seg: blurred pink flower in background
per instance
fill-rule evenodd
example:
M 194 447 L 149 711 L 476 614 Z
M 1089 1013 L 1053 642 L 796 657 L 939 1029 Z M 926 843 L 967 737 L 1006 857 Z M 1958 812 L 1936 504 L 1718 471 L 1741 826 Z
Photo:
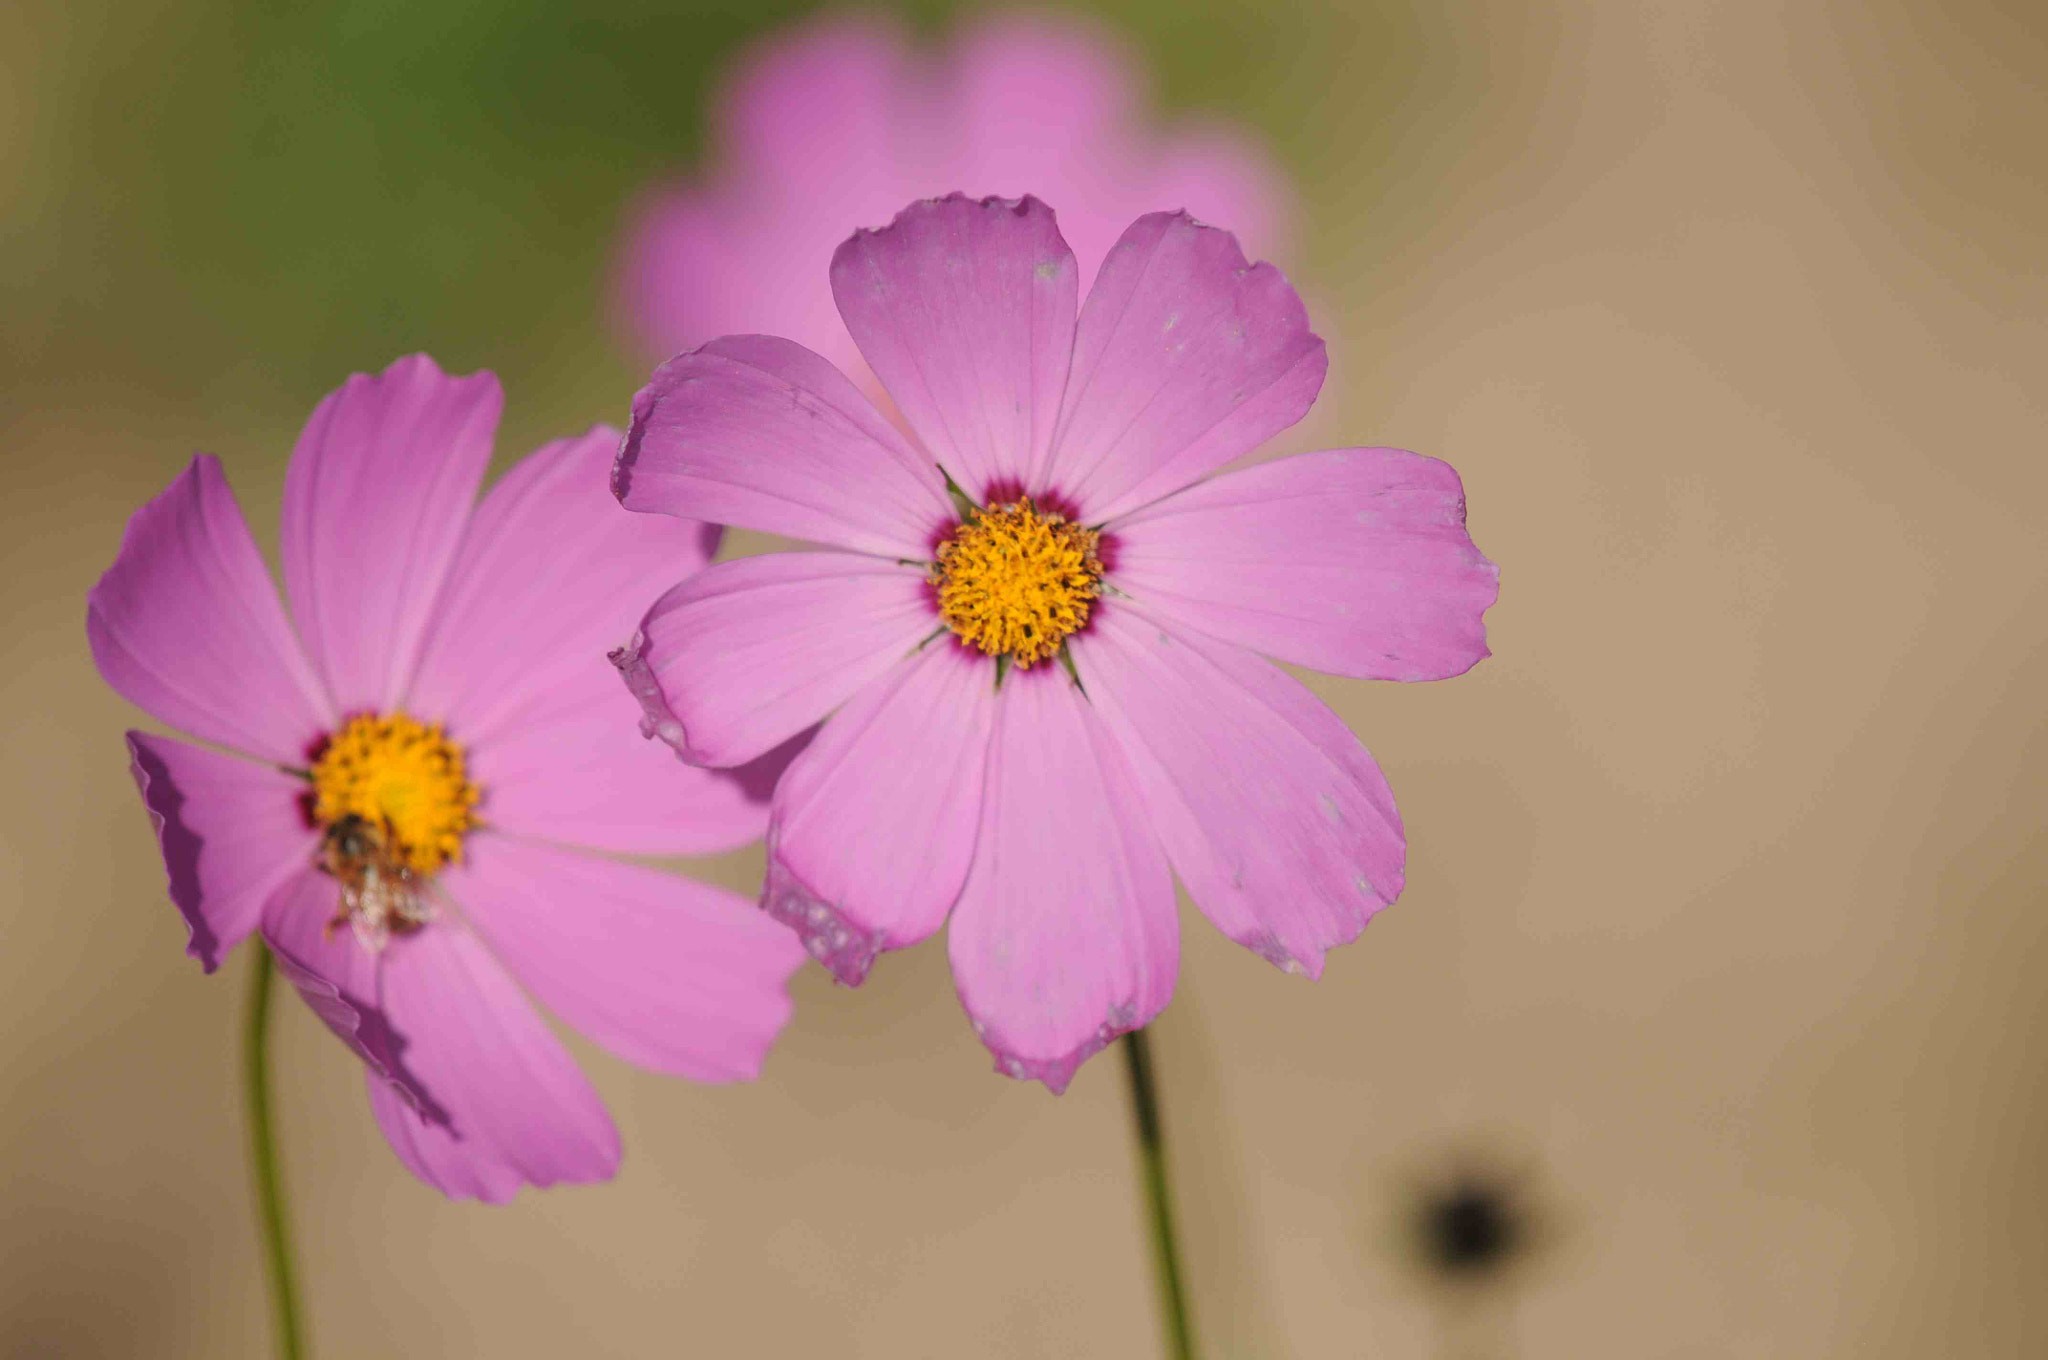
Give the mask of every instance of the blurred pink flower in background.
M 1460 478 L 1446 463 L 1391 448 L 1334 448 L 1224 472 L 1309 412 L 1328 366 L 1299 297 L 1272 265 L 1249 266 L 1231 233 L 1164 211 L 1131 222 L 1079 302 L 1078 265 L 1045 203 L 955 196 L 906 207 L 885 230 L 856 232 L 832 257 L 830 289 L 861 351 L 904 420 L 900 433 L 835 368 L 786 338 L 728 335 L 664 363 L 637 397 L 612 484 L 626 508 L 729 523 L 824 546 L 714 565 L 664 594 L 614 659 L 643 709 L 643 728 L 701 766 L 736 766 L 830 717 L 774 790 L 764 902 L 842 982 L 861 982 L 878 953 L 923 940 L 949 921 L 948 950 L 961 1000 L 1002 1071 L 1062 1089 L 1086 1057 L 1157 1015 L 1173 991 L 1179 956 L 1173 876 L 1219 929 L 1282 968 L 1311 976 L 1403 888 L 1406 840 L 1386 781 L 1357 737 L 1302 684 L 1261 656 L 1352 677 L 1421 681 L 1458 675 L 1487 655 L 1483 615 L 1497 596 L 1497 570 L 1470 541 Z
M 103 678 L 148 714 L 227 750 L 130 731 L 132 770 L 160 841 L 172 896 L 204 968 L 258 930 L 307 1002 L 366 1063 L 372 1108 L 389 1143 L 414 1174 L 450 1195 L 504 1201 L 522 1185 L 603 1179 L 618 1168 L 619 1137 L 597 1094 L 521 988 L 607 1049 L 652 1069 L 709 1081 L 753 1077 L 791 1009 L 783 984 L 804 954 L 792 938 L 733 893 L 603 855 L 707 853 L 759 837 L 773 768 L 715 776 L 611 735 L 617 681 L 600 654 L 637 615 L 633 586 L 651 573 L 692 572 L 708 561 L 718 533 L 708 525 L 622 515 L 603 485 L 619 436 L 607 427 L 549 444 L 515 465 L 477 502 L 503 399 L 492 374 L 450 378 L 422 355 L 332 392 L 308 421 L 286 473 L 281 541 L 288 615 L 216 460 L 202 456 L 131 519 L 116 559 L 89 595 L 87 637 Z
M 743 58 L 712 111 L 712 166 L 701 176 L 649 195 L 631 215 L 615 282 L 617 310 L 640 346 L 657 360 L 725 334 L 780 334 L 821 354 L 865 385 L 866 373 L 824 282 L 833 251 L 853 228 L 886 223 L 907 201 L 959 191 L 975 196 L 1033 194 L 1060 207 L 1060 227 L 1076 256 L 1084 289 L 1119 232 L 1144 211 L 1183 207 L 1199 219 L 1230 223 L 1252 259 L 1285 253 L 1290 194 L 1271 158 L 1236 131 L 1214 125 L 1153 130 L 1145 69 L 1131 51 L 1096 25 L 1069 16 L 1009 14 L 968 22 L 939 53 L 919 52 L 896 23 L 876 18 L 825 17 L 770 40 Z

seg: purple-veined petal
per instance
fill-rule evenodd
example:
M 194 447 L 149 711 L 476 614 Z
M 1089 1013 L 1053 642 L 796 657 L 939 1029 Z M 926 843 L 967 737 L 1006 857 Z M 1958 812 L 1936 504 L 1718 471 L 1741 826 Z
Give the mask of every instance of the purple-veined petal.
M 282 764 L 303 763 L 309 745 L 334 724 L 334 707 L 292 633 L 272 582 L 216 458 L 200 455 L 167 489 L 135 512 L 127 526 L 118 556 L 88 595 L 87 637 L 101 675 L 120 695 L 169 725 Z
M 1373 914 L 1397 896 L 1404 882 L 1405 840 L 1391 794 L 1374 761 L 1355 735 L 1300 683 L 1254 654 L 1189 633 L 1173 633 L 1132 606 L 1100 608 L 1089 631 L 1071 640 L 1072 655 L 1095 708 L 1126 754 L 1170 862 L 1199 908 L 1226 934 L 1287 970 L 1319 976 L 1326 949 L 1355 938 Z
M 1322 343 L 1310 330 L 1304 306 L 1285 278 L 1269 264 L 1248 265 L 1233 235 L 1176 212 L 1157 212 L 1138 218 L 1111 249 L 1079 314 L 1072 369 L 1052 451 L 1052 480 L 1090 523 L 1107 522 L 1186 486 L 1250 451 L 1299 420 L 1313 404 L 1328 366 Z
M 172 900 L 185 918 L 189 934 L 187 952 L 212 973 L 223 956 L 260 925 L 264 906 L 286 878 L 307 868 L 316 853 L 320 834 L 308 826 L 301 805 L 307 783 L 276 768 L 171 739 L 130 730 L 127 735 L 132 773 L 158 838 Z
M 444 874 L 444 883 L 505 966 L 560 1018 L 622 1058 L 654 1069 L 703 1081 L 729 1081 L 754 1078 L 770 1045 L 792 1011 L 784 984 L 806 955 L 795 937 L 736 894 L 664 872 L 500 835 L 475 836 L 465 864 Z
M 779 553 L 722 563 L 685 580 L 655 603 L 631 641 L 611 658 L 643 708 L 643 732 L 659 736 L 692 764 L 727 767 L 750 761 L 813 724 L 895 666 L 938 622 L 921 567 L 843 552 Z
M 394 710 L 406 693 L 443 582 L 470 516 L 502 408 L 502 392 L 493 373 L 450 378 L 425 354 L 398 360 L 377 376 L 355 375 L 316 407 L 297 443 L 285 479 L 280 542 L 287 595 L 304 643 L 342 712 Z
M 1008 675 L 998 700 L 981 828 L 972 865 L 948 926 L 948 947 L 957 988 L 981 1038 L 1005 1074 L 1042 1081 L 1054 1094 L 1064 1090 L 1078 1066 L 1118 1035 L 1148 1023 L 1170 1000 L 1178 966 L 1178 927 L 1171 873 L 1119 749 L 1061 668 L 1048 666 Z
M 1352 448 L 1305 454 L 1229 473 L 1169 497 L 1113 524 L 1115 584 L 1152 615 L 1176 628 L 1192 628 L 1295 664 L 1343 675 L 1419 682 L 1460 674 L 1487 655 L 1483 614 L 1498 596 L 1498 569 L 1475 548 L 1465 526 L 1465 503 L 1458 475 L 1447 463 L 1394 449 Z
M 495 1200 L 507 1199 L 520 1184 L 588 1183 L 615 1175 L 621 1154 L 617 1130 L 588 1080 L 524 995 L 472 934 L 457 922 L 443 920 L 390 942 L 379 957 L 383 1004 L 404 1064 L 427 1097 L 423 1103 L 372 1101 L 389 1142 L 411 1170 L 446 1193 Z
M 885 229 L 858 231 L 835 252 L 831 269 L 832 292 L 851 336 L 923 445 L 975 502 L 1041 486 L 1073 348 L 1078 268 L 1049 208 L 1035 198 L 974 200 L 955 194 L 907 206 Z
M 931 459 L 912 449 L 850 382 L 826 361 L 796 343 L 763 335 L 725 336 L 663 364 L 634 399 L 632 425 L 613 466 L 612 491 L 627 508 L 751 528 L 892 558 L 923 559 L 953 517 L 940 474 Z
M 777 788 L 768 839 L 769 865 L 761 903 L 768 913 L 800 933 L 809 952 L 848 985 L 863 980 L 877 952 L 914 943 L 936 931 L 959 894 L 973 852 L 981 809 L 983 780 L 995 700 L 992 662 L 954 645 L 950 637 L 936 640 L 846 703 L 791 766 Z

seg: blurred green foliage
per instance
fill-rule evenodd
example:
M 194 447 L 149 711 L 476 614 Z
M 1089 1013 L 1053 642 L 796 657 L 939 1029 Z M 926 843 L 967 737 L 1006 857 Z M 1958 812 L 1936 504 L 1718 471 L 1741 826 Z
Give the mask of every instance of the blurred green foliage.
M 637 190 L 691 166 L 704 149 L 706 90 L 737 48 L 817 6 L 786 0 L 614 0 L 600 7 L 552 0 L 375 0 L 303 5 L 244 0 L 127 0 L 119 5 L 50 7 L 31 20 L 34 156 L 8 210 L 14 257 L 0 264 L 11 305 L 3 346 L 8 387 L 119 391 L 125 403 L 234 404 L 288 423 L 344 374 L 425 347 L 452 368 L 495 367 L 515 386 L 514 431 L 615 418 L 642 372 L 606 325 L 607 266 L 623 211 Z M 1288 160 L 1313 159 L 1313 89 L 1281 78 L 1302 48 L 1299 32 L 1263 7 L 1208 0 L 1124 0 L 1096 9 L 1154 63 L 1164 106 L 1246 122 Z M 938 30 L 958 4 L 923 0 L 893 10 L 924 30 Z

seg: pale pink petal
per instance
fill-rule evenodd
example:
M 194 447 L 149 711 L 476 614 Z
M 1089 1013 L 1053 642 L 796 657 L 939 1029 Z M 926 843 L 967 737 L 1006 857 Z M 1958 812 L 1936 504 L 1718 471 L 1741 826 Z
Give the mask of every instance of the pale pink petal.
M 521 1184 L 588 1183 L 615 1175 L 621 1154 L 617 1132 L 590 1082 L 517 986 L 468 930 L 445 920 L 391 942 L 380 955 L 382 999 L 403 1064 L 425 1096 L 418 1102 L 374 1101 L 379 1120 L 393 1148 L 415 1173 L 448 1193 L 502 1201 Z
M 1238 130 L 1217 124 L 1181 128 L 1161 137 L 1145 154 L 1142 181 L 1128 192 L 1141 203 L 1136 212 L 1181 209 L 1198 221 L 1227 228 L 1249 259 L 1287 259 L 1292 245 L 1288 226 L 1294 217 L 1292 188 L 1269 152 Z
M 732 169 L 751 178 L 756 192 L 781 194 L 793 205 L 840 201 L 898 166 L 903 89 L 913 81 L 913 61 L 902 26 L 880 16 L 829 15 L 770 37 L 738 64 L 727 86 L 711 103 L 721 113 L 718 130 L 730 145 Z
M 929 936 L 943 922 L 965 879 L 979 826 L 985 762 L 995 703 L 992 665 L 977 653 L 966 651 L 942 637 L 856 696 L 830 720 L 782 778 L 769 831 L 769 865 L 761 905 L 800 934 L 810 952 L 846 984 L 859 984 L 881 949 L 902 947 Z
M 132 773 L 158 838 L 172 900 L 185 918 L 189 934 L 187 952 L 212 973 L 223 956 L 259 926 L 264 905 L 287 877 L 304 869 L 316 854 L 320 835 L 309 826 L 302 805 L 307 783 L 272 767 L 167 738 L 131 731 L 127 735 Z
M 949 953 L 959 995 L 1001 1072 L 1042 1081 L 1055 1093 L 1064 1090 L 1078 1066 L 1118 1035 L 1148 1023 L 1169 1001 L 1178 967 L 1178 930 L 1172 876 L 1121 753 L 1079 691 L 1057 666 L 1009 674 L 997 702 L 981 830 L 975 856 L 948 928 Z
M 919 190 L 902 185 L 911 172 L 902 133 L 918 98 L 908 47 L 896 25 L 871 17 L 828 16 L 770 39 L 741 61 L 726 89 L 709 100 L 716 121 L 715 164 L 695 181 L 648 195 L 631 210 L 617 283 L 618 307 L 656 358 L 665 358 L 722 334 L 753 332 L 788 337 L 825 356 L 855 377 L 859 360 L 834 308 L 825 281 L 833 251 L 853 226 L 883 221 Z
M 1343 723 L 1297 681 L 1251 653 L 1189 633 L 1174 633 L 1128 605 L 1097 610 L 1089 631 L 1072 639 L 1072 654 L 1094 706 L 1129 758 L 1146 807 L 1175 871 L 1200 909 L 1227 935 L 1288 970 L 1319 976 L 1327 948 L 1354 939 L 1374 913 L 1397 896 L 1403 884 L 1405 841 L 1389 788 L 1368 752 Z
M 632 425 L 613 468 L 612 489 L 626 508 L 752 528 L 895 558 L 921 559 L 950 522 L 951 511 L 937 467 L 902 438 L 832 365 L 794 342 L 763 336 L 726 336 L 664 363 L 634 399 Z
M 1136 193 L 1147 163 L 1141 138 L 1145 124 L 1143 62 L 1107 27 L 1083 16 L 1006 12 L 964 23 L 935 71 L 930 137 L 946 150 L 947 183 L 919 185 L 902 199 L 939 193 L 1035 195 L 1058 212 L 1060 230 L 1078 260 L 1077 282 L 1085 286 L 1116 236 L 1138 212 L 1171 204 Z
M 1116 587 L 1176 630 L 1195 629 L 1308 668 L 1354 676 L 1421 682 L 1460 674 L 1487 655 L 1483 614 L 1498 594 L 1498 569 L 1475 548 L 1465 527 L 1465 502 L 1457 473 L 1444 462 L 1393 449 L 1359 448 L 1310 453 L 1229 473 L 1169 497 L 1112 524 Z
M 855 343 L 925 447 L 975 502 L 1040 485 L 1072 353 L 1078 284 L 1075 260 L 1047 207 L 1035 198 L 974 200 L 956 194 L 907 206 L 886 229 L 858 231 L 837 250 L 830 269 L 833 294 Z
M 654 604 L 631 641 L 611 658 L 643 706 L 642 733 L 660 737 L 694 765 L 733 766 L 749 761 L 807 728 L 895 666 L 915 645 L 939 626 L 922 569 L 915 566 L 840 552 L 778 553 L 720 564 L 680 583 Z
M 165 490 L 130 517 L 117 558 L 88 595 L 87 636 L 94 660 L 105 680 L 122 696 L 162 721 L 204 738 L 285 764 L 303 764 L 309 746 L 334 724 L 334 707 L 299 647 L 264 564 L 216 459 L 201 455 Z
M 308 652 L 343 712 L 394 709 L 405 695 L 441 585 L 469 518 L 502 408 L 502 394 L 494 374 L 449 378 L 424 354 L 398 360 L 377 376 L 355 375 L 316 408 L 298 442 L 286 475 L 281 526 L 281 545 L 287 596 Z
M 612 861 L 502 835 L 475 836 L 464 865 L 443 879 L 503 964 L 560 1018 L 619 1056 L 650 1068 L 703 1081 L 730 1081 L 757 1077 L 766 1052 L 792 1011 L 785 981 L 806 955 L 795 937 L 736 894 L 651 868 Z
M 1052 482 L 1091 524 L 1111 520 L 1199 480 L 1294 424 L 1309 410 L 1328 367 L 1321 340 L 1310 331 L 1303 303 L 1272 265 L 1248 266 L 1234 236 L 1175 212 L 1155 212 L 1136 220 L 1111 250 L 1079 315 L 1072 371 L 1053 449 Z
M 339 889 L 332 878 L 307 866 L 288 878 L 264 906 L 262 932 L 285 977 L 292 982 L 308 1005 L 377 1075 L 406 1084 L 412 1098 L 423 1102 L 427 1097 L 407 1069 L 384 1012 L 379 989 L 378 956 L 362 946 L 351 926 L 339 916 Z

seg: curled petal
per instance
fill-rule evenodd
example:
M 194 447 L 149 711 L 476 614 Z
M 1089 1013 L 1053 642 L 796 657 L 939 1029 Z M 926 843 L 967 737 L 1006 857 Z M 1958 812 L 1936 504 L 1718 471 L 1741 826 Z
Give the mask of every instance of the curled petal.
M 305 782 L 277 769 L 170 739 L 132 731 L 127 734 L 132 774 L 157 833 L 172 899 L 185 919 L 189 934 L 187 952 L 211 973 L 225 954 L 259 926 L 265 904 L 286 880 L 311 864 L 319 835 L 307 825 L 300 808 Z

